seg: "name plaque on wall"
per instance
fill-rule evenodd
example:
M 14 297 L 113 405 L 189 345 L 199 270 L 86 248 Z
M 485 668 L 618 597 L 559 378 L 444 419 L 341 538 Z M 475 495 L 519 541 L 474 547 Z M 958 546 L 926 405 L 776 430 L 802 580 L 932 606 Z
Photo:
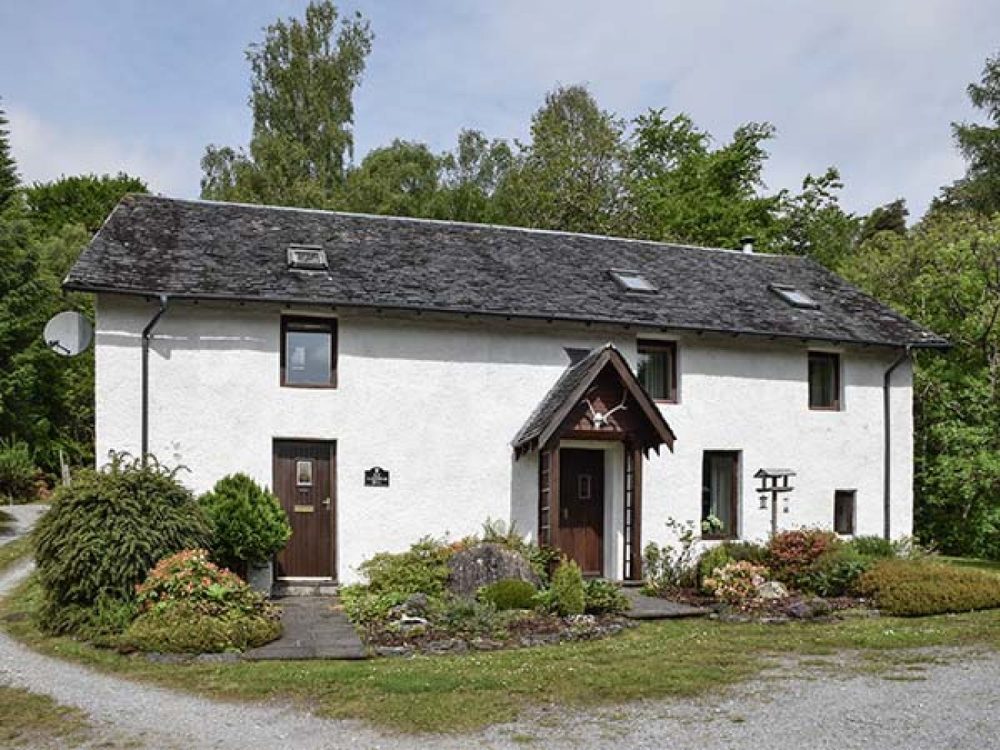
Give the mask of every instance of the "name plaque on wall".
M 367 487 L 389 487 L 390 475 L 388 470 L 376 466 L 369 469 L 364 472 L 364 485 Z

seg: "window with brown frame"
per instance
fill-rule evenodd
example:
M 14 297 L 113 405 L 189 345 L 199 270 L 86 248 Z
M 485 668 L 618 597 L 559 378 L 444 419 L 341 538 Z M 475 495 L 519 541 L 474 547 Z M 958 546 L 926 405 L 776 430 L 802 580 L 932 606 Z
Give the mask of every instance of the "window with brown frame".
M 836 490 L 834 500 L 834 530 L 837 534 L 846 535 L 853 535 L 855 531 L 856 492 L 852 490 Z
M 824 352 L 808 352 L 808 374 L 809 408 L 816 410 L 837 410 L 841 409 L 840 392 L 840 355 L 836 353 Z
M 302 317 L 283 317 L 281 321 L 281 349 L 280 353 L 281 385 L 290 387 L 335 388 L 337 383 L 337 321 L 333 319 Z
M 667 341 L 639 340 L 637 344 L 638 351 L 637 366 L 637 377 L 645 389 L 654 400 L 670 403 L 677 403 L 677 342 Z
M 703 538 L 712 539 L 734 539 L 738 537 L 739 519 L 739 451 L 704 451 L 703 456 L 702 507 Z

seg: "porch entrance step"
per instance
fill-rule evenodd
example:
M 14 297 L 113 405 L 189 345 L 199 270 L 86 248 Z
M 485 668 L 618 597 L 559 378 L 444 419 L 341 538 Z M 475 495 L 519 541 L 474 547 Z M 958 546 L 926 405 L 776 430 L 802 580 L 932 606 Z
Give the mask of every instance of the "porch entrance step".
M 323 596 L 289 597 L 280 602 L 283 633 L 279 639 L 260 648 L 249 650 L 241 658 L 252 661 L 271 660 L 305 660 L 320 659 L 357 660 L 369 658 L 367 650 L 343 612 L 336 608 L 336 598 Z
M 624 613 L 625 617 L 637 620 L 649 620 L 668 619 L 705 616 L 710 613 L 709 609 L 671 601 L 657 597 L 652 597 L 642 594 L 638 588 L 624 587 L 620 590 L 629 599 L 631 606 L 629 610 Z
M 340 586 L 336 582 L 327 580 L 292 580 L 276 580 L 272 587 L 272 598 L 301 597 L 331 597 L 336 596 Z

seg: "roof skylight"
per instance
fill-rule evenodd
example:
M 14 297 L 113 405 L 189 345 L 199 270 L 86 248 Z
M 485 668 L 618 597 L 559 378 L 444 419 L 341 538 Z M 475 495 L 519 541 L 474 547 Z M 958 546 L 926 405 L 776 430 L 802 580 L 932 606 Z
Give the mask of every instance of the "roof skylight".
M 300 270 L 328 270 L 328 262 L 326 254 L 322 247 L 317 245 L 290 244 L 287 249 L 288 268 Z
M 789 285 L 781 284 L 772 284 L 768 287 L 786 302 L 794 307 L 805 309 L 817 309 L 820 305 L 809 296 L 800 290 Z
M 652 293 L 658 291 L 658 288 L 643 276 L 640 272 L 633 270 L 626 270 L 612 269 L 608 272 L 618 285 L 627 292 Z

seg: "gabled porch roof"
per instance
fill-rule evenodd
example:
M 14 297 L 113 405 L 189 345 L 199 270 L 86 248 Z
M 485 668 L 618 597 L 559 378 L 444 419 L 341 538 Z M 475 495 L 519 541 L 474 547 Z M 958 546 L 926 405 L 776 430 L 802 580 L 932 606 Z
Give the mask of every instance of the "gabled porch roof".
M 628 403 L 637 406 L 631 418 L 639 420 L 642 436 L 631 435 L 645 453 L 651 448 L 658 451 L 661 444 L 665 444 L 672 450 L 676 437 L 655 403 L 639 382 L 621 353 L 613 344 L 607 343 L 591 352 L 577 363 L 568 367 L 541 401 L 512 441 L 516 457 L 540 447 L 544 447 L 567 428 L 567 420 L 584 404 L 588 392 L 602 373 L 609 370 L 624 390 L 623 404 Z M 596 425 L 598 432 L 602 426 Z

